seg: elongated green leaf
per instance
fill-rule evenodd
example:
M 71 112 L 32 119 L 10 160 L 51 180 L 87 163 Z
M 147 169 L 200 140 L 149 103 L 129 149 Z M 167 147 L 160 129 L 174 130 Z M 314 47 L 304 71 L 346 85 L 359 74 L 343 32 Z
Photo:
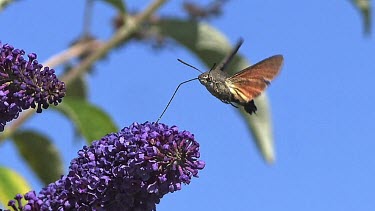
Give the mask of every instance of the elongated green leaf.
M 81 76 L 77 78 L 76 78 L 71 82 L 67 88 L 66 95 L 66 96 L 71 97 L 83 99 L 87 99 L 87 88 L 86 81 L 84 77 L 85 76 Z
M 71 82 L 69 84 L 66 88 L 66 95 L 67 97 L 71 97 L 83 99 L 87 99 L 87 81 L 85 75 L 82 75 L 76 78 Z M 68 63 L 64 65 L 64 74 L 68 74 L 66 73 L 73 68 L 73 64 L 69 63 Z
M 370 33 L 371 29 L 371 14 L 372 10 L 371 9 L 370 0 L 352 0 L 352 1 L 355 6 L 360 12 L 362 16 L 364 25 L 364 29 L 365 33 Z
M 155 26 L 163 35 L 172 38 L 189 49 L 201 59 L 207 66 L 209 68 L 215 63 L 219 62 L 229 53 L 232 48 L 228 41 L 222 33 L 207 24 L 192 21 L 170 20 L 165 20 Z M 259 108 L 256 115 L 249 115 L 242 110 L 240 110 L 241 113 L 252 132 L 255 142 L 264 158 L 268 162 L 272 163 L 275 159 L 271 123 L 267 98 L 265 92 L 261 96 L 255 99 L 255 103 Z M 227 68 L 228 72 L 232 74 L 250 65 L 245 59 L 237 54 Z
M 0 201 L 4 206 L 7 205 L 9 200 L 14 199 L 15 195 L 19 193 L 23 194 L 31 190 L 31 189 L 27 181 L 16 172 L 8 168 L 0 166 Z
M 111 5 L 117 9 L 121 12 L 124 13 L 126 13 L 126 7 L 123 1 L 124 0 L 101 0 Z
M 45 185 L 50 183 L 60 178 L 63 173 L 63 169 L 62 160 L 59 152 L 49 138 L 35 131 L 28 130 L 26 131 L 19 131 L 14 134 L 13 139 L 16 146 L 20 154 L 33 170 L 38 177 Z
M 77 129 L 86 140 L 88 144 L 92 142 L 92 141 L 97 140 L 109 133 L 117 131 L 117 128 L 110 117 L 104 111 L 97 107 L 84 100 L 76 98 L 72 98 L 66 97 L 61 105 L 54 108 L 59 111 L 60 111 L 69 118 L 73 122 Z

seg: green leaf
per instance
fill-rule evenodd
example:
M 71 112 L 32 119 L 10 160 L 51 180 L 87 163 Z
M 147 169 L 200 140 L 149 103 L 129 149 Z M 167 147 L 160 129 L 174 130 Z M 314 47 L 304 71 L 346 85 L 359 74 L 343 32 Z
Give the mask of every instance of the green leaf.
M 15 144 L 20 154 L 29 165 L 38 177 L 45 185 L 50 183 L 60 178 L 63 173 L 63 169 L 62 160 L 58 150 L 49 138 L 35 131 L 26 130 L 16 132 L 13 137 Z
M 4 206 L 7 205 L 9 200 L 14 199 L 15 195 L 19 193 L 23 194 L 31 190 L 31 189 L 27 181 L 16 172 L 8 168 L 0 166 L 0 201 Z
M 190 50 L 195 54 L 206 64 L 208 68 L 211 68 L 213 64 L 219 62 L 231 51 L 232 47 L 224 35 L 220 32 L 207 24 L 198 22 L 174 20 L 164 20 L 154 27 L 156 27 L 162 35 L 172 38 Z M 249 115 L 241 109 L 240 111 L 251 131 L 257 146 L 266 161 L 272 163 L 275 159 L 271 123 L 267 98 L 264 92 L 260 97 L 256 98 L 255 102 L 258 107 L 257 115 Z M 227 68 L 229 74 L 233 74 L 238 71 L 246 67 L 250 66 L 247 60 L 237 54 Z
M 68 87 L 67 85 L 66 96 L 71 97 L 85 99 L 87 99 L 87 85 L 84 76 L 79 76 L 81 77 L 75 78 L 71 83 L 70 82 Z
M 370 0 L 352 0 L 353 3 L 359 10 L 362 16 L 364 25 L 364 29 L 365 33 L 370 33 L 371 31 L 371 14 L 372 10 L 371 9 Z
M 62 104 L 54 108 L 59 111 L 60 111 L 70 119 L 75 125 L 77 129 L 82 135 L 86 139 L 87 143 L 91 143 L 92 141 L 97 140 L 109 133 L 118 131 L 117 127 L 113 122 L 109 115 L 108 115 L 102 110 L 94 105 L 91 104 L 87 101 L 77 98 L 73 98 L 65 97 Z
M 125 14 L 126 12 L 126 7 L 123 1 L 121 0 L 101 0 L 109 4 L 117 9 L 122 13 Z

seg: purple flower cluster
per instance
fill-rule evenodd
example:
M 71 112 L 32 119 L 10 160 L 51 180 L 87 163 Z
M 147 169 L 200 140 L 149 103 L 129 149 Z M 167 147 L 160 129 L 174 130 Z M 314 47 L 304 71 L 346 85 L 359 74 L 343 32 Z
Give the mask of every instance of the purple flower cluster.
M 28 61 L 22 56 L 25 55 L 25 51 L 13 47 L 7 44 L 3 45 L 0 44 L 0 132 L 2 132 L 6 123 L 14 119 L 16 119 L 21 111 L 30 108 L 37 108 L 38 113 L 42 112 L 42 108 L 46 109 L 51 104 L 57 105 L 65 95 L 65 84 L 57 79 L 53 69 L 49 69 L 49 67 L 45 67 L 36 60 L 37 56 L 34 52 L 28 55 Z
M 35 209 L 36 205 L 36 204 L 40 204 L 42 201 L 37 198 L 35 192 L 33 191 L 27 192 L 24 196 L 20 194 L 18 194 L 13 198 L 16 200 L 11 200 L 8 202 L 8 206 L 12 208 L 15 211 L 36 211 L 39 209 Z M 27 204 L 23 205 L 22 202 L 23 197 L 27 202 Z M 4 211 L 11 211 L 8 209 Z M 0 211 L 2 211 L 2 209 L 0 209 Z
M 156 210 L 156 206 L 164 195 L 181 189 L 181 183 L 189 184 L 192 177 L 197 177 L 198 171 L 204 168 L 205 163 L 199 160 L 199 144 L 194 140 L 194 136 L 189 132 L 185 131 L 179 132 L 176 126 L 169 127 L 164 124 L 147 122 L 142 124 L 133 123 L 130 127 L 126 127 L 117 133 L 108 134 L 100 140 L 93 142 L 91 146 L 85 147 L 78 152 L 78 157 L 71 161 L 68 175 L 44 188 L 36 198 L 34 191 L 26 194 L 28 203 L 23 210 L 102 210 L 145 211 Z

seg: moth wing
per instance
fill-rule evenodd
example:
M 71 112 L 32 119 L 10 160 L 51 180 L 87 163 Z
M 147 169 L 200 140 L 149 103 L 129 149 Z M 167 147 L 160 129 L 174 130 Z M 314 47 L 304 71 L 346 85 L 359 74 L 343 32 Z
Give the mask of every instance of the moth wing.
M 242 38 L 240 38 L 237 42 L 235 46 L 231 51 L 219 64 L 216 69 L 221 71 L 225 71 L 226 67 L 232 60 L 241 46 L 243 42 L 244 42 Z
M 235 74 L 227 79 L 226 83 L 229 88 L 231 93 L 242 103 L 248 102 L 261 94 L 264 90 L 277 75 L 280 71 L 283 61 L 283 55 L 275 55 L 259 62 Z

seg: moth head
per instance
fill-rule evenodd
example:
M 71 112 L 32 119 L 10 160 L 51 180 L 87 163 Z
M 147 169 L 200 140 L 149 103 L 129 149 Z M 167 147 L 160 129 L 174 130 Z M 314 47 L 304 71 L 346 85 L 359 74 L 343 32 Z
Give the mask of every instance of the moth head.
M 212 86 L 213 84 L 213 77 L 211 73 L 214 69 L 215 70 L 216 65 L 215 62 L 210 70 L 199 75 L 198 78 L 201 84 L 205 86 Z
M 198 78 L 201 84 L 206 86 L 207 85 L 211 84 L 212 82 L 212 76 L 211 78 L 210 73 L 209 71 L 204 73 L 203 73 L 198 76 Z

